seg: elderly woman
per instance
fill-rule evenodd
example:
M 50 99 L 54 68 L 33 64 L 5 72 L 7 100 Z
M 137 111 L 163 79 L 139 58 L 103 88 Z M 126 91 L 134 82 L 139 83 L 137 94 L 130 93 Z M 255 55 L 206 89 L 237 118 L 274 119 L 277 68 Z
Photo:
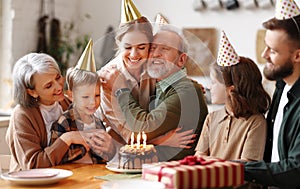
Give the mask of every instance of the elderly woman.
M 34 168 L 48 167 L 60 164 L 63 157 L 68 150 L 71 144 L 81 144 L 88 150 L 90 148 L 79 131 L 74 131 L 65 133 L 58 138 L 51 146 L 49 146 L 50 136 L 50 131 L 52 123 L 57 120 L 63 111 L 67 109 L 70 103 L 65 97 L 63 89 L 64 81 L 56 61 L 48 55 L 40 53 L 30 53 L 19 59 L 14 66 L 13 75 L 13 87 L 14 101 L 17 104 L 11 116 L 10 124 L 6 136 L 6 140 L 9 146 L 12 156 L 10 171 L 23 170 Z

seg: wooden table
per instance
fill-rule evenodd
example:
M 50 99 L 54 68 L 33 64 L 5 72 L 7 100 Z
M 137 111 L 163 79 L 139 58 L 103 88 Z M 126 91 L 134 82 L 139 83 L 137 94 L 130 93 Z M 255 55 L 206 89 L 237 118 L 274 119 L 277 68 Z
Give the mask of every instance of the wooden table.
M 96 176 L 103 176 L 109 174 L 119 174 L 114 172 L 113 172 L 105 168 L 105 164 L 67 164 L 63 165 L 53 167 L 56 168 L 70 170 L 74 173 L 73 174 L 72 176 L 57 183 L 56 184 L 40 186 L 27 186 L 15 185 L 8 181 L 1 179 L 0 180 L 0 189 L 30 189 L 34 188 L 37 189 L 41 188 L 46 189 L 44 188 L 51 189 L 67 189 L 72 188 L 72 189 L 76 188 L 85 189 L 100 189 L 101 183 L 105 182 L 104 181 L 104 180 L 93 178 Z

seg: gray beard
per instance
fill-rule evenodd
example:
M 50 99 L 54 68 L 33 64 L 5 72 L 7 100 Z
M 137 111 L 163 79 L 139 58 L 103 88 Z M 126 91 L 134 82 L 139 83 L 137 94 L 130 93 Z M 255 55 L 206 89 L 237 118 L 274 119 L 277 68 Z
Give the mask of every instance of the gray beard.
M 162 77 L 167 73 L 165 69 L 157 69 L 149 68 L 148 71 L 149 76 L 152 78 L 158 79 Z

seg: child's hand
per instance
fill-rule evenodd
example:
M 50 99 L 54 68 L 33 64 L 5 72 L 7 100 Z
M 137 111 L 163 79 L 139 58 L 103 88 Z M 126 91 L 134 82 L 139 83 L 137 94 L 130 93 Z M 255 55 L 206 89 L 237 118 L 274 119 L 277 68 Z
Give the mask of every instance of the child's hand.
M 103 158 L 107 160 L 111 159 L 114 156 L 115 152 L 115 147 L 113 143 L 112 137 L 104 130 L 96 129 L 98 130 L 92 130 L 92 132 L 90 132 L 88 142 L 90 146 L 90 147 L 93 151 L 94 152 Z
M 86 149 L 88 152 L 90 149 L 90 147 L 86 140 L 84 135 L 79 131 L 70 131 L 72 132 L 67 132 L 60 136 L 61 140 L 63 140 L 69 147 L 72 144 L 79 144 L 83 145 Z

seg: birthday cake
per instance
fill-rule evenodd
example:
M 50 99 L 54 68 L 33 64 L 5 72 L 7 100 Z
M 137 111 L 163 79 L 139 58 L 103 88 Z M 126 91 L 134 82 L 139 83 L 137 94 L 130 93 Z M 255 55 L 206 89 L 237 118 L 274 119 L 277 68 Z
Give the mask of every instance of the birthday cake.
M 126 145 L 120 148 L 119 153 L 119 163 L 118 168 L 121 169 L 142 169 L 142 164 L 158 162 L 158 158 L 157 155 L 156 150 L 153 145 L 142 145 L 144 144 L 139 145 L 133 144 L 135 145 Z

